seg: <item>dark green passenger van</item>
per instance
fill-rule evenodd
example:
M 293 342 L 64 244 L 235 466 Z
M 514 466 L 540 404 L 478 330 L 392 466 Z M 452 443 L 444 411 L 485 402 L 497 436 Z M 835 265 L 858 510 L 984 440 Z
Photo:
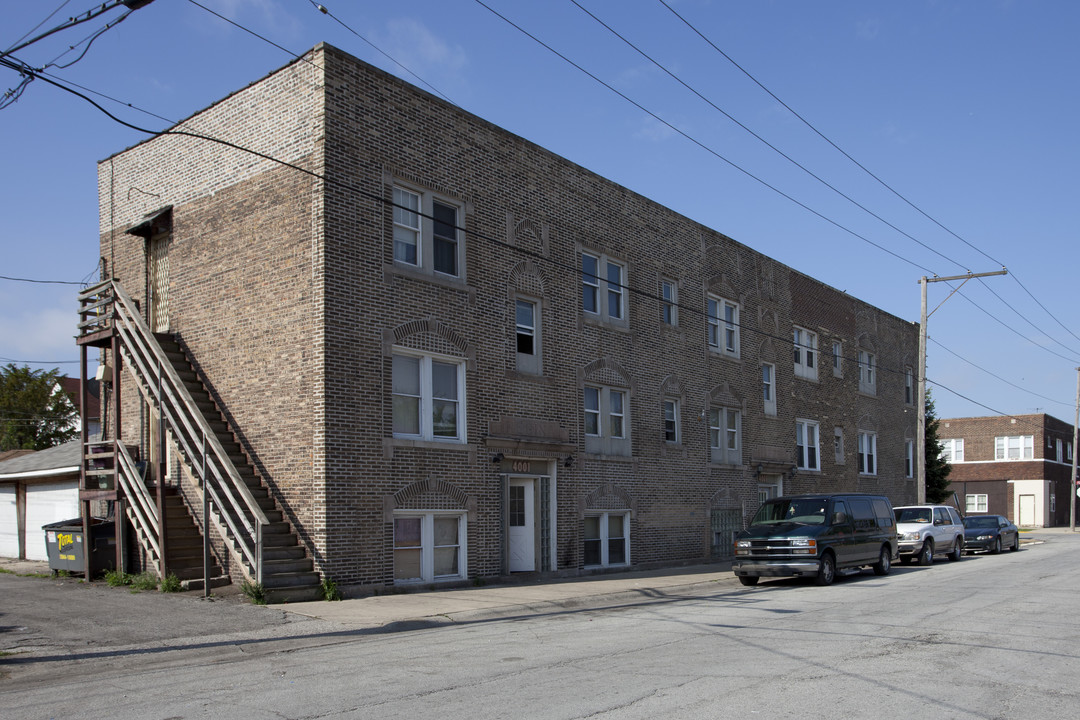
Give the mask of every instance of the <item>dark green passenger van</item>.
M 770 499 L 759 508 L 749 527 L 736 536 L 733 571 L 744 585 L 755 585 L 761 577 L 813 577 L 818 585 L 832 584 L 838 570 L 870 566 L 877 575 L 887 575 L 898 553 L 896 524 L 890 500 L 884 496 L 847 493 L 788 496 Z

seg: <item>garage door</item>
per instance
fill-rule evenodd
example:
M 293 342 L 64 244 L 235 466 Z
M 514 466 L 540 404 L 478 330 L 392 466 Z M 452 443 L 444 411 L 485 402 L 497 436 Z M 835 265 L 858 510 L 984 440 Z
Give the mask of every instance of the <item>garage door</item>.
M 16 506 L 16 491 L 13 485 L 0 486 L 0 557 L 18 558 L 19 552 Z
M 43 525 L 79 517 L 78 492 L 78 481 L 67 483 L 38 486 L 28 486 L 26 492 L 26 558 L 33 560 L 48 560 L 47 550 Z

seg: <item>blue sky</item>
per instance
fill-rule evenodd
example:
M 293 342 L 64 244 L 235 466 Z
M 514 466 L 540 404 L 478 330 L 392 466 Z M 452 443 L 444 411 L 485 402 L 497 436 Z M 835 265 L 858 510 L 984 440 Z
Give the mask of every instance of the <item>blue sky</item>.
M 51 75 L 87 88 L 106 110 L 142 128 L 163 129 L 290 61 L 322 40 L 430 90 L 484 118 L 824 282 L 913 322 L 919 320 L 919 277 L 1009 269 L 1011 275 L 970 281 L 931 315 L 928 372 L 940 417 L 1044 412 L 1073 421 L 1080 342 L 1073 290 L 1078 258 L 1080 144 L 1077 140 L 1080 4 L 1069 0 L 853 2 L 665 0 L 566 0 L 484 0 L 414 0 L 407 3 L 327 1 L 327 16 L 306 0 L 199 0 L 155 0 L 97 38 L 80 61 Z M 96 162 L 147 137 L 113 121 L 85 101 L 38 80 L 0 114 L 3 171 L 0 175 L 0 277 L 73 282 L 96 277 L 98 224 Z M 77 286 L 0 280 L 0 360 L 78 373 L 75 333 Z M 31 34 L 63 0 L 0 1 L 0 49 L 95 7 L 89 0 L 72 0 Z M 14 54 L 37 68 L 123 13 L 115 9 L 100 20 L 63 31 Z M 940 282 L 929 286 L 931 310 L 946 300 L 951 290 Z M 17 73 L 0 67 L 0 93 L 19 85 Z M 545 48 L 491 11 L 495 10 L 550 47 Z M 738 125 L 731 117 L 803 167 L 805 171 Z M 211 10 L 260 35 L 264 40 L 210 13 Z M 85 45 L 58 61 L 70 62 Z

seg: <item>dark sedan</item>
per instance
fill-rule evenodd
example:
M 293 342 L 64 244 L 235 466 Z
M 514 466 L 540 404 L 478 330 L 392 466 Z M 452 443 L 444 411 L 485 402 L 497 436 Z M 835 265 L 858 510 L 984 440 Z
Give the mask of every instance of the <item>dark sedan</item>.
M 988 551 L 993 554 L 1000 553 L 1003 547 L 1007 547 L 1012 551 L 1019 551 L 1019 536 L 1017 527 L 1005 517 L 997 515 L 972 515 L 964 518 L 965 536 L 964 550 L 967 552 Z

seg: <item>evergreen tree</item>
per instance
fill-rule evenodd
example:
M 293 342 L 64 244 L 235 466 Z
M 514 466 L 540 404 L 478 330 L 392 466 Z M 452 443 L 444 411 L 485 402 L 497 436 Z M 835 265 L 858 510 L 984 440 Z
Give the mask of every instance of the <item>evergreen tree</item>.
M 77 412 L 70 398 L 61 390 L 57 389 L 58 381 L 62 376 L 57 368 L 50 371 L 32 370 L 26 366 L 20 368 L 10 363 L 0 369 L 0 451 L 18 449 L 40 450 L 55 446 L 72 439 L 77 435 Z
M 926 502 L 931 503 L 942 503 L 952 496 L 948 488 L 950 482 L 947 477 L 951 471 L 951 465 L 942 456 L 942 451 L 938 432 L 939 428 L 939 421 L 936 416 L 934 402 L 928 389 L 925 398 L 925 486 Z

